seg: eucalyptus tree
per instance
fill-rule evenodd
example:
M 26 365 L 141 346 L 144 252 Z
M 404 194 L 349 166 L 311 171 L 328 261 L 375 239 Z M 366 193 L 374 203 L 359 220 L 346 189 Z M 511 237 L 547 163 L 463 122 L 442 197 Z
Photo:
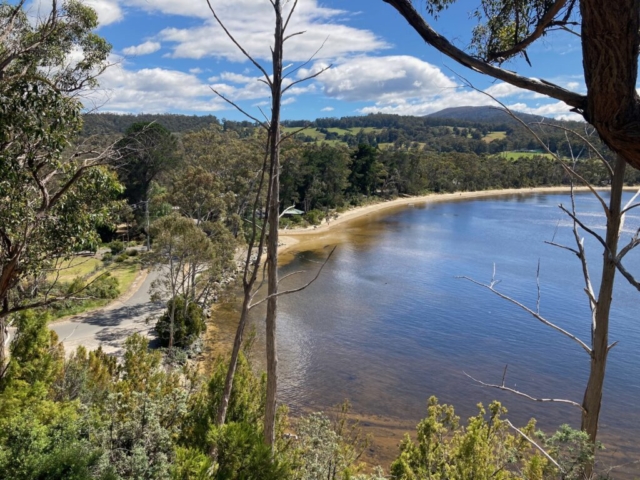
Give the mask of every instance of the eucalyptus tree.
M 171 203 L 180 207 L 182 212 L 200 221 L 222 221 L 237 238 L 245 229 L 242 223 L 250 209 L 251 200 L 260 178 L 264 148 L 264 138 L 260 134 L 241 139 L 235 131 L 224 131 L 216 125 L 211 128 L 189 133 L 182 137 L 182 154 L 185 167 L 182 171 L 177 169 L 172 176 L 169 188 Z M 190 188 L 182 188 L 188 177 L 194 180 Z
M 120 190 L 117 178 L 106 166 L 118 156 L 114 148 L 98 149 L 89 142 L 80 144 L 73 143 L 82 128 L 80 93 L 97 85 L 96 77 L 106 66 L 110 45 L 92 31 L 98 26 L 96 12 L 74 0 L 59 3 L 54 0 L 47 18 L 34 20 L 27 15 L 23 0 L 14 5 L 3 2 L 0 6 L 0 377 L 6 372 L 5 350 L 8 317 L 15 312 L 52 303 L 59 299 L 46 293 L 36 296 L 36 289 L 29 288 L 29 280 L 41 276 L 56 258 L 68 256 L 91 241 L 97 241 L 96 225 L 110 220 L 110 203 Z M 78 50 L 82 50 L 82 58 L 76 60 Z
M 606 145 L 634 168 L 640 169 L 640 98 L 636 90 L 638 74 L 638 57 L 640 50 L 640 0 L 619 0 L 611 3 L 598 0 L 521 0 L 478 0 L 471 14 L 479 22 L 472 32 L 471 43 L 468 51 L 458 48 L 434 29 L 416 9 L 412 0 L 382 0 L 397 10 L 424 41 L 465 67 L 515 86 L 562 101 L 594 127 Z M 523 57 L 530 64 L 527 49 L 536 42 L 542 41 L 551 31 L 562 31 L 578 40 L 582 45 L 583 73 L 586 85 L 586 94 L 571 91 L 547 80 L 521 75 L 509 69 L 501 68 L 502 64 L 516 57 Z M 429 15 L 436 16 L 457 0 L 428 0 L 422 3 Z
M 119 171 L 120 179 L 125 188 L 124 195 L 130 205 L 144 205 L 145 219 L 145 228 L 147 235 L 147 246 L 150 247 L 149 224 L 149 204 L 151 183 L 163 173 L 175 166 L 178 161 L 177 148 L 177 141 L 170 131 L 160 124 L 151 122 L 137 122 L 128 127 L 123 138 L 116 144 L 123 157 Z
M 168 344 L 170 351 L 174 345 L 174 324 L 176 313 L 176 299 L 180 294 L 184 300 L 182 304 L 186 314 L 189 304 L 189 300 L 193 299 L 198 286 L 196 282 L 198 275 L 206 270 L 209 264 L 215 256 L 214 246 L 207 236 L 195 223 L 192 219 L 174 213 L 156 220 L 151 227 L 151 232 L 154 239 L 153 244 L 154 249 L 150 256 L 151 262 L 157 266 L 163 274 L 154 283 L 152 287 L 155 291 L 154 296 L 159 297 L 165 294 L 169 294 L 169 333 Z

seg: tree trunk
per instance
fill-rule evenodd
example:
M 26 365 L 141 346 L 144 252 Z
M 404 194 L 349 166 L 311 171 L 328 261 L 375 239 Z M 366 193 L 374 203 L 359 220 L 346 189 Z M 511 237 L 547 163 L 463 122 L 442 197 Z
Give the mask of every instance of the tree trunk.
M 278 242 L 279 210 L 280 132 L 280 122 L 283 50 L 283 24 L 281 12 L 281 0 L 274 0 L 274 7 L 276 18 L 274 47 L 273 52 L 272 109 L 272 114 L 270 126 L 270 161 L 271 169 L 270 184 L 271 194 L 268 217 L 267 269 L 268 279 L 268 294 L 266 324 L 267 373 L 267 386 L 265 412 L 264 435 L 265 441 L 272 449 L 275 442 L 275 427 L 277 404 L 277 367 L 278 361 L 276 339 L 278 276 Z
M 216 426 L 221 426 L 225 423 L 231 394 L 233 386 L 233 382 L 237 366 L 238 359 L 243 340 L 243 334 L 247 322 L 249 311 L 249 306 L 251 298 L 251 285 L 249 285 L 248 290 L 245 286 L 245 293 L 241 313 L 240 321 L 236 331 L 230 362 L 225 381 L 225 385 L 222 398 L 217 410 L 216 421 Z M 215 457 L 217 452 L 214 451 L 210 453 Z
M 592 327 L 592 351 L 589 377 L 582 404 L 583 409 L 581 429 L 588 434 L 591 441 L 594 445 L 597 439 L 598 427 L 609 346 L 608 339 L 610 314 L 616 270 L 615 257 L 617 256 L 621 222 L 622 196 L 626 163 L 622 156 L 617 157 L 610 192 L 609 216 L 606 227 L 606 248 L 603 253 L 603 262 L 600 287 L 597 299 L 596 310 Z M 588 465 L 587 474 L 591 475 L 592 465 Z
M 615 152 L 636 169 L 640 169 L 640 102 L 636 89 L 638 66 L 640 15 L 640 0 L 619 0 L 612 2 L 604 2 L 600 0 L 580 0 L 580 7 L 582 22 L 582 30 L 581 34 L 584 74 L 588 93 L 584 114 L 585 119 L 594 126 L 605 143 Z

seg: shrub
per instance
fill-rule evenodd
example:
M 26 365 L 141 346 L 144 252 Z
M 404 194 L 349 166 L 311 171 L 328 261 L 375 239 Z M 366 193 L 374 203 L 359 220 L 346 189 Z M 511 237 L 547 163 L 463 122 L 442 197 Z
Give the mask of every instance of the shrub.
M 113 299 L 119 297 L 120 291 L 118 279 L 112 276 L 107 272 L 99 277 L 91 283 L 89 285 L 86 289 L 87 295 L 94 298 L 105 299 Z
M 126 253 L 122 253 L 115 258 L 115 262 L 120 263 L 121 263 L 127 260 L 128 257 Z
M 163 346 L 169 346 L 171 323 L 171 312 L 175 301 L 174 322 L 174 346 L 181 347 L 188 347 L 206 329 L 205 320 L 202 308 L 195 303 L 189 302 L 185 312 L 185 299 L 181 296 L 177 296 L 176 298 L 167 302 L 167 309 L 156 324 L 155 330 L 158 335 Z
M 314 209 L 310 211 L 305 214 L 305 217 L 308 222 L 313 225 L 319 225 L 322 221 L 325 215 L 322 211 Z
M 109 252 L 103 254 L 102 259 L 103 263 L 108 264 L 112 262 L 113 260 L 113 254 Z
M 139 252 L 137 249 L 130 249 L 126 251 L 126 254 L 130 257 L 134 257 L 138 256 Z
M 123 242 L 121 241 L 114 241 L 109 244 L 109 247 L 112 255 L 117 255 L 124 251 L 125 250 L 125 246 Z

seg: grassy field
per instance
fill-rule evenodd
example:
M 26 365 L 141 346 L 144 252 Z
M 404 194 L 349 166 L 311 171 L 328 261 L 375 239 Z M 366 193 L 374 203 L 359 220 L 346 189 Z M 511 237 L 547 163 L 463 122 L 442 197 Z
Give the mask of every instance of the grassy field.
M 53 280 L 57 277 L 59 282 L 69 282 L 78 277 L 87 277 L 94 272 L 97 274 L 99 270 L 103 267 L 103 263 L 96 257 L 78 256 L 71 259 L 72 260 L 65 261 L 61 264 L 59 272 L 48 275 L 48 280 Z
M 69 283 L 79 276 L 89 282 L 98 276 L 107 272 L 118 280 L 120 294 L 127 292 L 131 287 L 137 276 L 140 270 L 140 263 L 137 257 L 129 257 L 126 261 L 118 263 L 114 262 L 107 266 L 104 265 L 102 261 L 95 257 L 79 256 L 63 263 L 62 268 L 58 277 L 58 283 Z M 77 315 L 106 305 L 113 301 L 112 299 L 93 299 L 87 300 L 71 302 L 63 308 L 51 309 L 51 317 L 53 320 L 71 315 Z M 56 278 L 56 274 L 51 274 L 48 279 L 53 280 Z
M 541 156 L 550 159 L 555 158 L 550 154 L 541 152 L 524 152 L 509 151 L 500 153 L 500 155 L 510 160 L 517 160 L 521 158 L 526 157 Z
M 498 140 L 502 139 L 506 137 L 506 132 L 504 131 L 494 131 L 490 132 L 485 136 L 481 139 L 487 143 L 489 143 L 494 140 Z
M 313 138 L 317 140 L 324 140 L 325 136 L 324 134 L 318 131 L 314 128 L 310 127 L 298 132 L 302 135 L 306 135 Z M 300 130 L 300 127 L 283 127 L 283 134 L 289 134 Z

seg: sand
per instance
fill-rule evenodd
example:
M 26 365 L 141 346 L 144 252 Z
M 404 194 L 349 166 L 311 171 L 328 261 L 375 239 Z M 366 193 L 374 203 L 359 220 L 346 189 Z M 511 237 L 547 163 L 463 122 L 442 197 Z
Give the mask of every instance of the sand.
M 461 192 L 442 194 L 431 194 L 413 197 L 405 197 L 354 208 L 338 215 L 338 218 L 332 219 L 328 225 L 325 219 L 321 225 L 303 228 L 283 229 L 279 230 L 279 254 L 291 254 L 304 249 L 312 249 L 318 247 L 322 243 L 333 243 L 332 238 L 348 223 L 361 218 L 388 210 L 404 206 L 439 203 L 451 201 L 468 200 L 479 198 L 519 194 L 547 194 L 569 193 L 571 188 L 565 185 L 558 187 L 543 187 L 535 188 L 491 190 L 468 192 Z M 575 191 L 584 192 L 588 191 L 588 187 L 576 187 Z M 607 190 L 606 187 L 598 190 Z

